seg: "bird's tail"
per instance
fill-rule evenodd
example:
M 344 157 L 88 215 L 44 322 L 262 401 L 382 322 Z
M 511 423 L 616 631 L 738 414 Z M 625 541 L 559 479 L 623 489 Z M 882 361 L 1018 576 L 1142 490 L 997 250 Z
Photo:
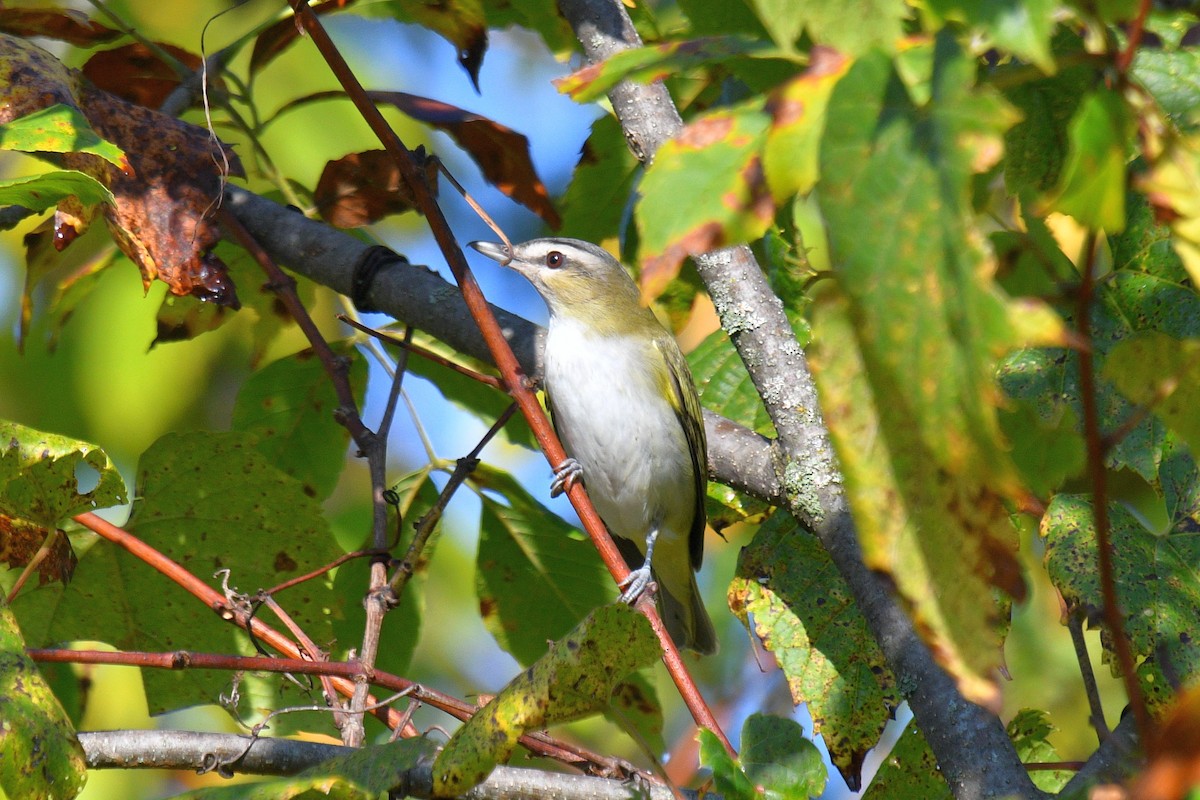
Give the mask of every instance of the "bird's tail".
M 702 655 L 711 655 L 717 652 L 718 644 L 713 624 L 704 606 L 694 573 L 688 573 L 689 584 L 683 592 L 678 592 L 681 587 L 668 587 L 658 580 L 658 607 L 665 627 L 678 648 L 692 650 Z

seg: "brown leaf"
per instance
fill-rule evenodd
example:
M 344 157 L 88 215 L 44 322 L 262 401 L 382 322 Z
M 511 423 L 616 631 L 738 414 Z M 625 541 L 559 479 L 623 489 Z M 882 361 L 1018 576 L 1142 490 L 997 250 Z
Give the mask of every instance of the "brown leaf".
M 402 213 L 415 207 L 413 193 L 403 180 L 395 163 L 384 150 L 373 150 L 348 155 L 338 160 L 327 163 L 314 192 L 314 200 L 321 217 L 338 228 L 352 228 L 364 226 L 392 214 Z M 436 194 L 437 170 L 435 161 L 427 160 L 425 164 L 425 178 L 430 189 Z
M 276 22 L 261 32 L 256 38 L 250 62 L 250 76 L 255 74 L 301 35 L 301 28 L 294 16 L 288 16 Z M 309 8 L 313 13 L 320 15 L 349 6 L 354 0 L 324 0 Z
M 221 195 L 221 175 L 244 175 L 236 155 L 201 129 L 91 87 L 83 88 L 79 72 L 68 69 L 43 49 L 16 37 L 0 34 L 0 124 L 60 102 L 80 109 L 97 132 L 126 151 L 131 166 L 123 172 L 101 158 L 84 153 L 68 153 L 57 159 L 64 167 L 83 171 L 109 186 L 117 205 L 102 209 L 117 246 L 137 264 L 147 285 L 156 277 L 167 283 L 172 292 L 238 307 L 236 292 L 223 264 L 208 252 L 222 237 L 212 218 Z M 55 246 L 62 250 L 81 231 L 94 209 L 85 209 L 72 197 L 61 203 L 56 217 Z
M 391 104 L 409 116 L 446 132 L 466 151 L 479 166 L 486 179 L 502 192 L 530 209 L 556 230 L 562 222 L 550 199 L 547 190 L 537 175 L 530 157 L 527 137 L 495 121 L 452 105 L 404 92 L 367 92 L 372 101 Z
M 62 40 L 76 46 L 85 47 L 114 40 L 122 35 L 120 31 L 106 27 L 89 19 L 85 13 L 76 10 L 58 9 L 0 8 L 0 31 L 22 37 L 41 36 Z
M 175 295 L 188 295 L 238 308 L 237 294 L 223 263 L 210 252 L 222 235 L 213 217 L 220 201 L 222 175 L 244 175 L 237 155 L 201 129 L 147 108 L 136 106 L 100 90 L 88 89 L 83 94 L 83 110 L 98 132 L 127 151 L 135 176 L 114 172 L 109 186 L 116 199 L 116 207 L 104 209 L 109 228 L 118 245 L 139 267 L 146 285 L 155 278 L 165 281 Z
M 94 54 L 83 67 L 83 74 L 98 88 L 135 104 L 151 108 L 159 108 L 181 81 L 179 74 L 153 50 L 143 43 L 133 43 Z M 197 55 L 169 44 L 158 42 L 157 46 L 193 71 L 200 68 L 203 60 Z
M 38 566 L 39 586 L 54 580 L 64 583 L 69 582 L 77 563 L 77 558 L 63 532 L 50 530 L 27 520 L 8 516 L 0 512 L 0 560 L 13 569 L 23 568 L 29 564 L 46 542 L 49 535 L 54 534 L 49 541 L 48 552 Z

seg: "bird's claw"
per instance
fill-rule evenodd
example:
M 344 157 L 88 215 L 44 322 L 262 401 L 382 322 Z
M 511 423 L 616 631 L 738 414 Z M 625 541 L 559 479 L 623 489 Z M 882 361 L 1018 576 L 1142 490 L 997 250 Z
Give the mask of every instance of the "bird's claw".
M 654 586 L 650 567 L 646 564 L 641 567 L 631 571 L 627 577 L 618 585 L 622 590 L 619 601 L 628 605 L 634 605 L 647 590 Z
M 550 488 L 550 497 L 556 497 L 568 491 L 581 479 L 583 471 L 582 466 L 573 458 L 567 457 L 555 471 Z

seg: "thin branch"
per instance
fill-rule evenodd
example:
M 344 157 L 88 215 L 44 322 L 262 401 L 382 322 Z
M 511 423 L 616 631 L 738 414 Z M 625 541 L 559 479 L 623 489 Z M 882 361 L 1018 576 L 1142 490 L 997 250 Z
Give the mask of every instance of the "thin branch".
M 1069 612 L 1067 622 L 1090 710 L 1090 720 L 1101 744 L 1110 735 L 1089 654 L 1083 630 L 1083 613 L 1077 609 Z
M 1145 23 L 1152 4 L 1152 0 L 1140 0 L 1136 16 L 1130 24 L 1127 32 L 1128 38 L 1127 45 L 1117 56 L 1115 63 L 1116 68 L 1123 78 L 1130 69 L 1143 35 Z
M 156 549 L 119 527 L 90 512 L 74 516 L 75 521 L 143 561 L 201 601 L 226 621 L 232 623 L 292 659 L 303 660 L 304 655 L 300 648 L 288 638 L 240 608 L 228 606 L 224 596 L 209 586 L 185 568 Z M 581 768 L 592 767 L 595 771 L 613 775 L 628 772 L 618 760 L 599 755 L 570 743 L 560 742 L 542 733 L 532 733 L 522 737 L 519 742 L 533 753 Z M 409 691 L 415 699 L 464 721 L 474 715 L 478 707 L 438 691 L 389 673 L 374 671 L 369 674 L 372 683 L 393 692 Z M 378 708 L 371 712 L 386 725 L 395 731 L 403 716 L 394 710 Z M 351 696 L 355 688 L 354 681 L 339 677 L 334 679 L 335 687 L 342 696 Z M 354 664 L 354 675 L 368 675 L 362 664 Z M 369 703 L 376 704 L 375 698 L 369 698 Z
M 415 572 L 416 565 L 452 496 L 471 473 L 479 464 L 479 455 L 488 442 L 500 431 L 518 409 L 514 402 L 505 410 L 468 455 L 457 460 L 455 468 L 435 503 L 414 525 L 414 537 L 405 554 L 400 560 L 388 585 L 396 597 L 400 597 L 407 583 Z
M 1105 442 L 1100 426 L 1100 414 L 1097 401 L 1098 390 L 1093 348 L 1087 347 L 1078 351 L 1080 393 L 1087 458 L 1088 476 L 1092 491 L 1092 504 L 1097 546 L 1099 579 L 1103 602 L 1103 618 L 1110 634 L 1140 739 L 1148 748 L 1151 744 L 1152 723 L 1136 673 L 1136 663 L 1126 634 L 1113 563 L 1114 554 L 1108 510 L 1107 468 L 1105 462 Z M 1094 296 L 1096 262 L 1099 234 L 1090 230 L 1085 245 L 1082 267 L 1082 280 L 1078 290 L 1076 313 L 1076 330 L 1083 339 L 1090 340 L 1092 335 L 1091 315 Z
M 455 362 L 423 347 L 412 343 L 410 337 L 398 338 L 386 332 L 371 328 L 345 315 L 339 314 L 337 318 L 354 328 L 377 339 L 394 345 L 434 363 L 459 373 L 478 382 L 503 391 L 505 386 L 501 380 L 493 376 L 478 372 Z
M 297 18 L 362 116 L 399 168 L 453 273 L 465 301 L 504 377 L 509 392 L 524 415 L 552 467 L 558 469 L 568 457 L 534 394 L 527 386 L 525 377 L 467 264 L 465 258 L 412 153 L 401 141 L 372 102 L 311 9 L 301 0 L 289 0 Z M 659 633 L 667 669 L 697 723 L 713 731 L 732 755 L 734 751 L 709 708 L 702 698 L 675 645 L 662 627 L 653 604 L 639 603 L 638 607 Z M 578 481 L 567 492 L 585 530 L 591 537 L 615 581 L 620 585 L 627 579 L 629 570 L 582 486 Z
M 372 488 L 372 540 L 376 550 L 387 549 L 387 506 L 383 496 L 386 477 L 386 441 L 366 427 L 360 418 L 349 378 L 348 362 L 334 353 L 307 311 L 295 290 L 296 281 L 279 268 L 250 232 L 232 215 L 222 210 L 218 212 L 222 223 L 251 255 L 267 275 L 271 286 L 307 338 L 330 378 L 339 402 L 334 418 L 347 429 L 367 460 Z M 369 670 L 375 663 L 383 617 L 389 607 L 383 601 L 369 602 L 386 582 L 386 566 L 377 558 L 372 564 L 363 642 L 359 656 Z M 365 736 L 361 712 L 367 693 L 364 686 L 353 697 L 349 715 L 340 719 L 345 723 L 340 727 L 345 743 L 350 746 L 360 746 Z

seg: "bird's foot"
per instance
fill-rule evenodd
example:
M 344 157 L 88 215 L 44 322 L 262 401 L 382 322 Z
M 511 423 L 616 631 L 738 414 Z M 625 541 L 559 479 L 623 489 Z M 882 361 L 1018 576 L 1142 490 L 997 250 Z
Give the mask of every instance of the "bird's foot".
M 622 590 L 619 601 L 628 605 L 634 605 L 646 591 L 656 586 L 653 580 L 651 570 L 648 562 L 641 567 L 632 571 L 619 586 Z
M 550 497 L 556 497 L 568 491 L 582 478 L 583 470 L 582 466 L 573 458 L 567 457 L 555 471 L 550 488 Z

